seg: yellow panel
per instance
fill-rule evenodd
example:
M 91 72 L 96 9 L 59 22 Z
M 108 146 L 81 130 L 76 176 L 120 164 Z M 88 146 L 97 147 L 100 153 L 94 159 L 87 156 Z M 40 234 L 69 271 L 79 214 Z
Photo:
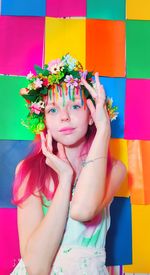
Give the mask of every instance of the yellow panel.
M 133 264 L 124 266 L 124 272 L 133 273 L 149 273 L 150 271 L 150 205 L 132 205 L 132 248 Z
M 115 158 L 120 160 L 124 163 L 128 170 L 128 162 L 127 145 L 127 141 L 122 139 L 111 139 L 110 142 L 110 149 L 111 155 Z M 126 178 L 122 184 L 119 190 L 116 194 L 115 196 L 122 197 L 129 197 L 130 193 L 129 194 L 128 181 L 128 177 L 126 177 Z
M 46 20 L 45 37 L 45 63 L 47 63 L 52 60 L 58 58 L 67 53 L 69 53 L 75 58 L 82 63 L 82 64 L 85 69 L 85 58 L 86 50 L 85 52 L 86 34 L 86 30 L 85 19 L 62 19 L 48 18 L 47 16 Z
M 150 0 L 126 0 L 126 18 L 128 19 L 132 19 L 149 20 L 150 18 Z

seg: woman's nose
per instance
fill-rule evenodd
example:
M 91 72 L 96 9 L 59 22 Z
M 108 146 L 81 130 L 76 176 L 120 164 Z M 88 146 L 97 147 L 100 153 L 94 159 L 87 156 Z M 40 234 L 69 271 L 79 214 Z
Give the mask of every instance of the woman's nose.
M 67 109 L 66 111 L 65 109 L 61 111 L 61 120 L 69 120 L 70 119 L 69 112 L 68 114 Z

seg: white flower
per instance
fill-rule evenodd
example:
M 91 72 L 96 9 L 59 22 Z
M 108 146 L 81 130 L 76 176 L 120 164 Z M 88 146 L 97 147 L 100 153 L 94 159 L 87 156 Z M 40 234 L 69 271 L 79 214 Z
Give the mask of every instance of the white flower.
M 26 78 L 30 80 L 31 78 L 32 80 L 33 74 L 30 70 L 30 74 L 29 72 Z
M 65 62 L 67 66 L 68 64 L 68 68 L 70 71 L 74 69 L 77 63 L 77 60 L 74 58 L 69 54 L 67 54 L 64 58 L 64 62 Z
M 58 59 L 51 61 L 48 65 L 48 69 L 51 73 L 52 74 L 57 74 L 58 72 L 63 70 L 64 68 L 64 62 L 59 59 Z
M 44 101 L 40 100 L 41 101 L 37 102 L 37 105 L 42 108 L 45 108 L 45 104 Z

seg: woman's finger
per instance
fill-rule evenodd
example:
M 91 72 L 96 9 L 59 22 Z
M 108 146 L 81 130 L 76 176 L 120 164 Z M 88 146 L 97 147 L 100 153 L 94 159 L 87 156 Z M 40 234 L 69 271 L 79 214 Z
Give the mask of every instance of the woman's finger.
M 105 100 L 106 99 L 106 95 L 103 85 L 101 85 L 100 88 L 100 97 L 104 99 Z
M 95 73 L 95 77 L 96 87 L 99 92 L 101 86 L 99 77 L 99 73 L 97 72 Z
M 48 152 L 49 150 L 52 154 L 52 149 L 53 151 L 52 146 L 52 136 L 49 130 L 48 129 L 47 140 L 47 146 Z
M 67 160 L 67 156 L 66 155 L 64 146 L 60 143 L 58 141 L 57 145 L 59 156 L 62 160 Z
M 87 105 L 91 113 L 92 116 L 95 112 L 95 107 L 92 101 L 90 100 L 92 99 L 87 99 Z
M 46 139 L 43 132 L 40 133 L 41 139 L 41 145 L 42 151 L 45 156 L 47 156 L 48 151 L 46 145 Z
M 94 99 L 98 98 L 97 97 L 97 94 L 93 87 L 91 86 L 90 85 L 84 78 L 81 78 L 81 81 L 82 83 L 86 88 Z
M 41 141 L 44 141 L 45 139 L 44 133 L 42 132 L 40 132 L 40 135 Z
M 95 82 L 94 87 L 97 91 L 98 99 L 101 100 L 105 100 L 106 96 L 105 91 L 103 85 L 101 85 L 99 77 L 99 73 L 97 71 L 95 74 Z
M 46 140 L 44 135 L 42 131 L 40 134 L 41 140 L 41 148 L 44 155 L 46 156 L 46 152 L 47 150 L 45 144 Z

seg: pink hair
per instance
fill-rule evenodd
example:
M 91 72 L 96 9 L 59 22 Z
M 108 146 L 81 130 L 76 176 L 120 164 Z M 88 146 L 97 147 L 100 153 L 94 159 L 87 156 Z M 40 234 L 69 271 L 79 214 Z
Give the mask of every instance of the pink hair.
M 44 204 L 43 200 L 42 193 L 45 195 L 48 200 L 52 200 L 56 191 L 58 184 L 57 174 L 50 167 L 46 165 L 45 161 L 45 157 L 42 152 L 41 147 L 41 143 L 39 139 L 36 139 L 33 143 L 33 148 L 30 154 L 24 159 L 20 165 L 18 170 L 16 173 L 13 185 L 13 196 L 12 203 L 16 205 L 18 205 L 22 203 L 32 194 L 40 198 L 42 202 L 42 204 Z M 96 132 L 96 129 L 94 125 L 90 126 L 89 127 L 86 135 L 87 141 L 84 146 L 81 153 L 81 157 L 86 153 L 88 153 Z M 19 190 L 21 187 L 24 180 L 28 175 L 27 184 L 24 193 L 22 197 L 18 198 L 18 194 Z M 110 150 L 108 150 L 108 154 L 107 171 L 109 171 L 111 166 L 111 161 Z M 51 176 L 54 182 L 54 188 L 53 192 L 49 190 L 49 185 Z M 56 141 L 53 140 L 53 151 L 55 155 L 57 151 Z M 35 193 L 38 189 L 40 196 L 36 195 Z

